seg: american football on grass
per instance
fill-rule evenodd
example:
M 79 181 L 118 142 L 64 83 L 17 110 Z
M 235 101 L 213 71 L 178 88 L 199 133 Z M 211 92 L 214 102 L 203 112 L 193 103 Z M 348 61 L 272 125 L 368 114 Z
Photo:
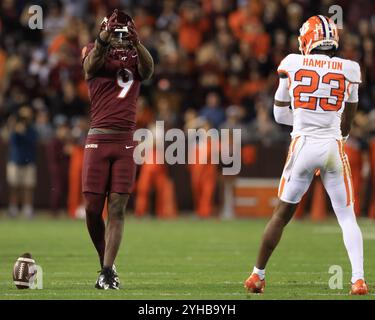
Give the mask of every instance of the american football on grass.
M 15 263 L 13 269 L 13 279 L 14 283 L 18 289 L 28 289 L 33 282 L 35 278 L 36 274 L 36 266 L 35 261 L 32 257 L 30 253 L 25 253 L 19 257 Z

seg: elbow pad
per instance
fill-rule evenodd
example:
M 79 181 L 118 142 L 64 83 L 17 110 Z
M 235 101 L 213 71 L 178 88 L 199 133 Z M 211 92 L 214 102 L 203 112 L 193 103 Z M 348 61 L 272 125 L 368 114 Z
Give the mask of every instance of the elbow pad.
M 274 106 L 274 110 L 273 108 L 275 120 L 278 123 L 286 125 L 293 126 L 293 114 L 289 107 L 279 107 L 275 105 Z

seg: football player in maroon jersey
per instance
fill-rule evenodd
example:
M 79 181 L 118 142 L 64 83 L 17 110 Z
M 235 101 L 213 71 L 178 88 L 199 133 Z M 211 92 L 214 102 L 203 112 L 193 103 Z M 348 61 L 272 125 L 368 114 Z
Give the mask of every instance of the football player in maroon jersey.
M 102 269 L 95 286 L 99 289 L 119 289 L 119 280 L 114 265 L 121 241 L 123 230 L 125 209 L 134 183 L 136 166 L 133 159 L 133 153 L 135 145 L 133 139 L 136 123 L 136 101 L 139 95 L 141 81 L 148 79 L 152 76 L 154 68 L 153 60 L 147 49 L 140 43 L 133 20 L 129 15 L 116 9 L 102 21 L 100 33 L 95 41 L 82 49 L 82 61 L 85 77 L 88 84 L 91 107 L 90 111 L 91 123 L 86 142 L 83 167 L 83 192 L 86 204 L 86 220 L 89 233 L 99 256 Z M 108 201 L 108 218 L 106 227 L 102 217 L 102 213 L 106 197 Z

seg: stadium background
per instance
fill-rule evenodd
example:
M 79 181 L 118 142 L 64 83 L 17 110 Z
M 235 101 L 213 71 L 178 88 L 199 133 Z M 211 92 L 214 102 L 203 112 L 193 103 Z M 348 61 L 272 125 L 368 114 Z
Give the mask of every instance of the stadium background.
M 202 217 L 231 214 L 232 208 L 237 215 L 268 215 L 272 209 L 272 200 L 286 155 L 289 138 L 289 129 L 275 124 L 272 115 L 273 96 L 277 85 L 276 68 L 283 57 L 292 52 L 298 52 L 297 34 L 304 20 L 315 14 L 329 15 L 328 8 L 335 3 L 343 8 L 344 28 L 340 33 L 340 56 L 358 61 L 361 65 L 363 82 L 360 88 L 359 112 L 346 147 L 352 168 L 357 214 L 375 218 L 375 113 L 374 105 L 375 91 L 375 3 L 371 1 L 297 1 L 215 0 L 187 1 L 115 0 L 107 1 L 93 0 L 29 1 L 2 0 L 0 7 L 0 204 L 6 213 L 9 195 L 6 174 L 11 135 L 20 112 L 28 114 L 27 107 L 32 109 L 32 125 L 38 133 L 37 143 L 34 150 L 37 169 L 37 182 L 34 192 L 35 208 L 49 211 L 54 215 L 61 213 L 76 216 L 81 204 L 80 176 L 84 139 L 89 126 L 87 88 L 82 76 L 81 49 L 96 38 L 101 19 L 115 8 L 122 8 L 130 12 L 134 18 L 141 40 L 151 52 L 157 65 L 152 80 L 144 82 L 138 104 L 137 127 L 150 127 L 157 120 L 164 120 L 167 128 L 177 127 L 185 129 L 195 127 L 242 128 L 242 169 L 239 177 L 222 177 L 217 166 L 145 166 L 139 168 L 137 184 L 130 206 L 139 215 L 151 212 L 161 217 L 172 217 L 186 211 L 193 212 Z M 298 211 L 299 217 L 309 211 L 315 219 L 323 218 L 329 205 L 320 184 L 314 183 L 313 192 Z M 37 4 L 43 6 L 44 20 L 43 30 L 29 30 L 28 25 L 28 4 Z M 236 198 L 231 199 L 232 189 Z

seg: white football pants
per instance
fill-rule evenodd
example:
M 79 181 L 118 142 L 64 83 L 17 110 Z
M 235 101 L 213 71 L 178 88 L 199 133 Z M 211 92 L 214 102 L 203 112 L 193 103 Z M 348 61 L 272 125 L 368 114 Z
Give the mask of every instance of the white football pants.
M 279 198 L 283 201 L 289 203 L 299 203 L 302 197 L 309 187 L 315 174 L 320 173 L 323 184 L 330 198 L 335 213 L 343 233 L 344 243 L 348 253 L 352 268 L 352 283 L 359 279 L 364 279 L 363 262 L 363 244 L 362 235 L 357 223 L 353 207 L 353 188 L 350 167 L 348 158 L 344 151 L 343 142 L 332 138 L 318 138 L 312 137 L 300 136 L 292 139 L 289 149 L 287 160 L 284 168 L 279 187 Z

